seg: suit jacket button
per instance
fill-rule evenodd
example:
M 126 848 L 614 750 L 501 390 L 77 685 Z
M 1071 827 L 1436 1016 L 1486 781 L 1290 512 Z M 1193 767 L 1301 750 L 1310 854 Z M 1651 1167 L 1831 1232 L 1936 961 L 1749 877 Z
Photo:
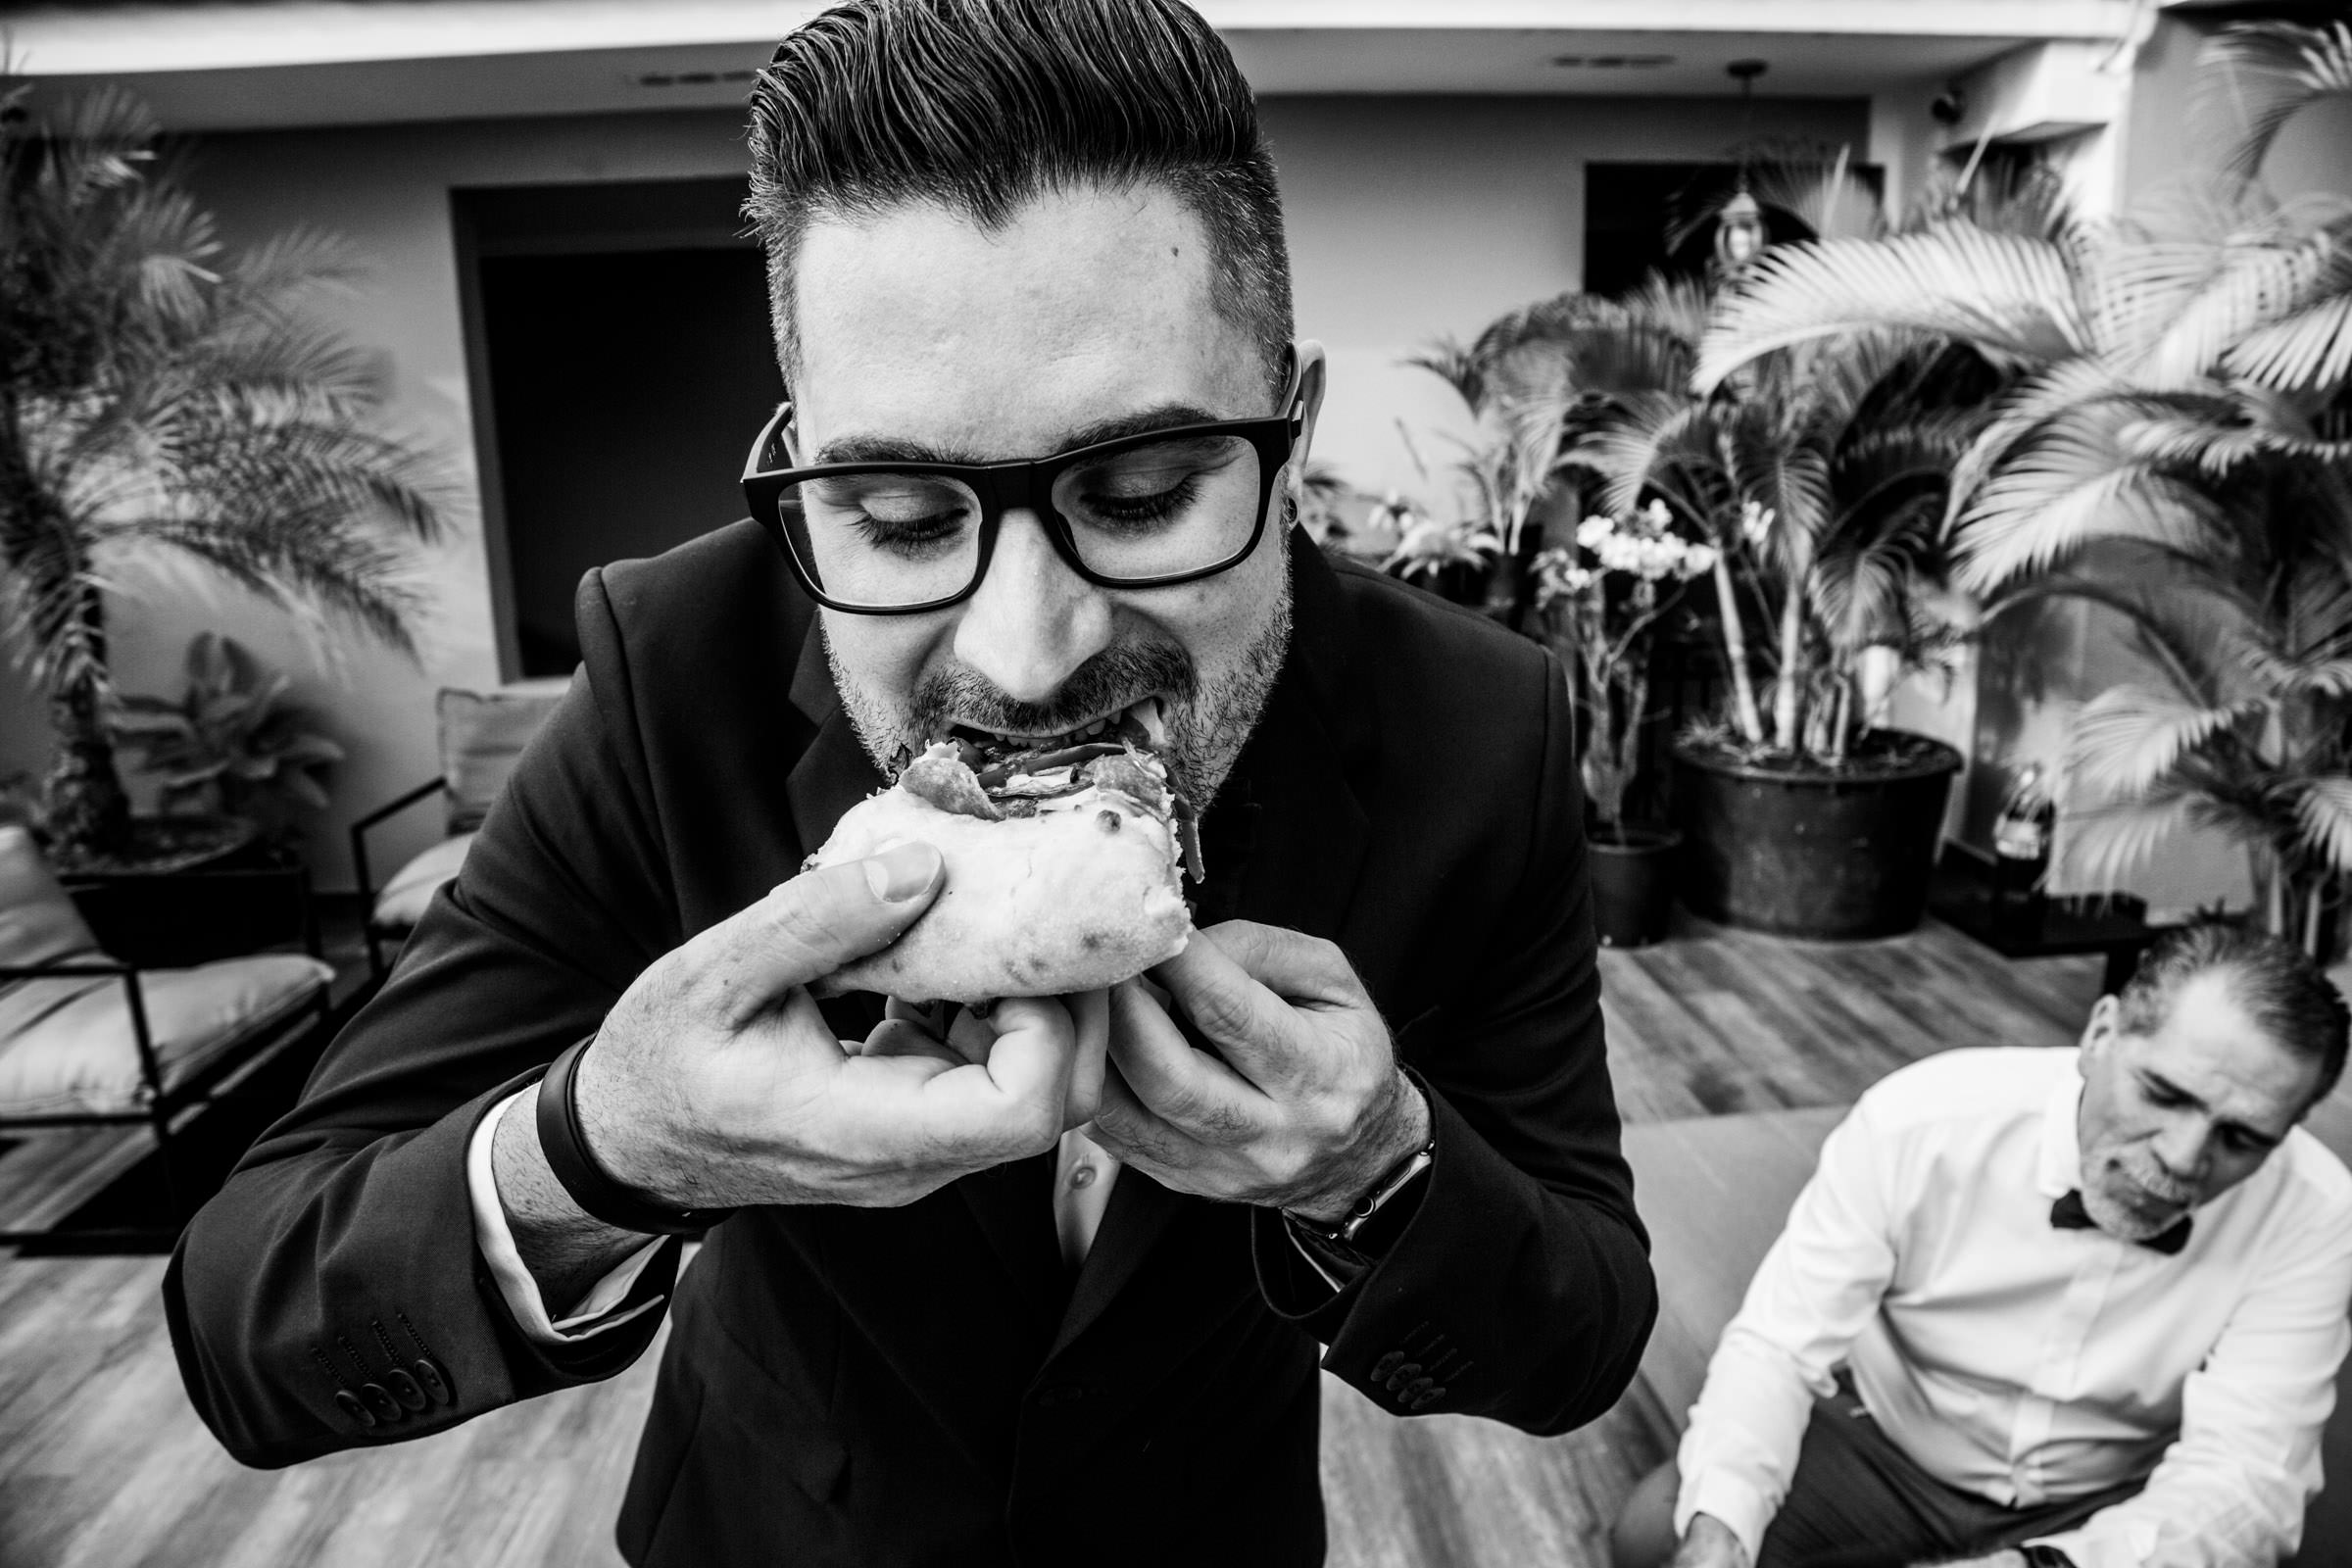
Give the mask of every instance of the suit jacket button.
M 1374 1382 L 1385 1382 L 1403 1360 L 1404 1352 L 1400 1350 L 1393 1350 L 1382 1357 L 1374 1364 L 1370 1376 Z
M 1429 1390 L 1435 1381 L 1425 1375 L 1413 1379 L 1396 1392 L 1400 1403 L 1410 1404 Z
M 388 1423 L 401 1419 L 404 1413 L 400 1404 L 380 1383 L 370 1382 L 361 1388 L 360 1395 L 377 1418 Z
M 1387 1379 L 1387 1387 L 1391 1393 L 1398 1392 L 1413 1380 L 1419 1377 L 1423 1370 L 1419 1363 L 1408 1361 L 1394 1369 Z
M 1411 1408 L 1417 1410 L 1427 1407 L 1442 1398 L 1448 1392 L 1445 1386 L 1435 1386 L 1424 1391 L 1411 1400 Z
M 446 1374 L 436 1361 L 427 1356 L 414 1362 L 411 1369 L 424 1392 L 437 1403 L 447 1406 L 454 1402 L 454 1391 Z
M 348 1389 L 337 1391 L 334 1396 L 334 1404 L 364 1429 L 371 1429 L 377 1425 L 377 1419 L 358 1396 Z
M 425 1393 L 415 1377 L 407 1370 L 396 1367 L 384 1376 L 383 1384 L 406 1409 L 413 1411 L 422 1411 L 429 1401 Z

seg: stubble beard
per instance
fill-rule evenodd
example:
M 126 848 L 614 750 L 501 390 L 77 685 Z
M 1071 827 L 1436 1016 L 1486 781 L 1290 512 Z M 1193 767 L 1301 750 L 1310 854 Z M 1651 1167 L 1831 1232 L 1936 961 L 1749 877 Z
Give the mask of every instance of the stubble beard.
M 2084 1210 L 2101 1231 L 2130 1242 L 2149 1241 L 2171 1229 L 2194 1207 L 2196 1195 L 2170 1190 L 2171 1185 L 2143 1178 L 2127 1155 L 2095 1148 L 2085 1155 L 2079 1178 Z M 2129 1200 L 2133 1189 L 2153 1199 L 2180 1200 L 2178 1205 L 2151 1211 Z
M 999 733 L 1054 734 L 1155 694 L 1161 697 L 1167 743 L 1159 753 L 1176 791 L 1199 811 L 1204 813 L 1229 776 L 1273 693 L 1286 660 L 1293 627 L 1292 590 L 1288 570 L 1265 622 L 1228 666 L 1204 676 L 1190 654 L 1172 642 L 1121 643 L 1091 657 L 1043 704 L 1010 698 L 970 667 L 956 664 L 926 674 L 902 701 L 866 687 L 846 667 L 828 633 L 824 646 L 837 689 L 860 743 L 882 774 L 895 779 L 906 760 L 957 723 Z

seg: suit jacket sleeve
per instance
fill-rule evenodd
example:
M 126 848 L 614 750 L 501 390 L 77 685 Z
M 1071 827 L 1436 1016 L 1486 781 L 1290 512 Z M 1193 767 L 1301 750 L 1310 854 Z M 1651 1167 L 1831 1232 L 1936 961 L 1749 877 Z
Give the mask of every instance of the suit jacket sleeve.
M 1325 1367 L 1396 1413 L 1469 1412 L 1544 1434 L 1565 1431 L 1605 1412 L 1631 1381 L 1656 1313 L 1655 1286 L 1625 1162 L 1606 1061 L 1568 694 L 1556 661 L 1544 655 L 1542 760 L 1524 870 L 1503 900 L 1482 964 L 1438 1008 L 1401 1026 L 1396 1049 L 1428 1088 L 1436 1141 L 1433 1168 L 1414 1216 L 1377 1263 L 1336 1296 L 1290 1244 L 1278 1213 L 1254 1215 L 1254 1245 L 1261 1287 L 1274 1310 L 1298 1322 L 1328 1346 Z
M 331 1044 L 297 1107 L 263 1137 L 183 1235 L 164 1281 L 168 1317 L 183 1379 L 198 1412 L 232 1454 L 249 1465 L 280 1465 L 350 1446 L 419 1437 L 514 1400 L 618 1372 L 644 1350 L 659 1327 L 660 1311 L 576 1346 L 536 1345 L 519 1330 L 476 1248 L 466 1181 L 466 1143 L 486 1108 L 537 1076 L 563 1048 L 591 1032 L 640 969 L 678 941 L 675 902 L 661 870 L 650 789 L 636 738 L 629 672 L 600 574 L 589 575 L 577 601 L 585 662 L 563 705 L 532 744 L 468 852 L 457 882 L 436 897 L 384 990 Z M 667 1292 L 676 1270 L 673 1245 L 639 1277 L 638 1298 Z M 427 1396 L 417 1410 L 405 1376 Z

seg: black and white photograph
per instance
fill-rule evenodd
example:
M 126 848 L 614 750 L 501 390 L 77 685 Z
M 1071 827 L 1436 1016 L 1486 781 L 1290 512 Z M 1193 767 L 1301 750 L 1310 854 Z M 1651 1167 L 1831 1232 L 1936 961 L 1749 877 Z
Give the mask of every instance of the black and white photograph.
M 2352 7 L 2299 0 L 0 0 L 0 1568 L 2352 1568 Z

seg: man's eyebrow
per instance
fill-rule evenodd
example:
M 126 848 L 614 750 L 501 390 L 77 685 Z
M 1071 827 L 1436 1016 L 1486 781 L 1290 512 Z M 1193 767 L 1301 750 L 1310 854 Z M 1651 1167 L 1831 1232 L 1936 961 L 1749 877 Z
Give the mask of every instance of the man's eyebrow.
M 1049 451 L 1024 455 L 1022 460 L 981 456 L 963 449 L 939 447 L 907 437 L 850 434 L 825 443 L 814 455 L 810 466 L 850 463 L 934 463 L 978 466 L 997 462 L 1034 460 L 1135 435 L 1220 420 L 1219 415 L 1187 403 L 1165 403 L 1142 410 L 1106 416 L 1067 431 Z

